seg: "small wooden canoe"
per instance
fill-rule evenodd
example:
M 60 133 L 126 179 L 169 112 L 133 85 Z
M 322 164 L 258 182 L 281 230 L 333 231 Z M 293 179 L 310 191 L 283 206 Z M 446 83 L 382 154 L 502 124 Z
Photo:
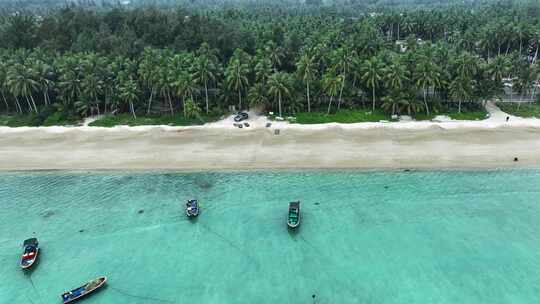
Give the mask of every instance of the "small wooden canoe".
M 300 212 L 300 203 L 298 200 L 297 202 L 293 202 L 289 203 L 289 211 L 288 215 L 287 222 L 288 227 L 293 228 L 297 228 L 300 224 L 300 217 L 301 219 Z
M 37 259 L 39 251 L 39 244 L 37 239 L 35 238 L 31 238 L 26 240 L 25 240 L 23 244 L 23 253 L 21 257 L 20 264 L 21 268 L 23 269 L 27 269 L 33 266 Z
M 87 283 L 82 286 L 72 290 L 68 292 L 63 293 L 61 296 L 64 304 L 71 303 L 80 299 L 85 296 L 90 294 L 94 292 L 100 288 L 106 283 L 107 279 L 106 277 L 100 277 Z
M 198 201 L 196 200 L 188 200 L 188 202 L 186 204 L 186 215 L 189 217 L 196 217 L 198 216 L 200 211 L 199 208 Z

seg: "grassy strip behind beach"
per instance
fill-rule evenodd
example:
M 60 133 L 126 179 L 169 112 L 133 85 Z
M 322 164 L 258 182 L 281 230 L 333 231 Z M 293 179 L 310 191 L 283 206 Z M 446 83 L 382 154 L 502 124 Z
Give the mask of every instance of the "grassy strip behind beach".
M 451 119 L 456 120 L 483 120 L 489 117 L 486 115 L 488 115 L 487 110 L 483 109 L 482 110 L 470 111 L 458 113 L 457 111 L 451 112 L 443 115 L 448 115 Z
M 392 115 L 378 108 L 374 111 L 370 108 L 358 108 L 356 109 L 343 109 L 336 112 L 328 114 L 324 111 L 302 112 L 290 115 L 284 115 L 286 119 L 292 123 L 305 124 L 343 123 L 379 122 L 382 121 L 397 121 L 396 119 L 392 119 Z M 483 106 L 476 105 L 471 105 L 463 106 L 461 113 L 453 107 L 443 107 L 435 112 L 433 112 L 428 115 L 424 112 L 414 113 L 411 117 L 416 121 L 428 121 L 432 120 L 439 115 L 448 116 L 454 120 L 482 120 L 488 118 L 488 113 Z M 269 115 L 270 120 L 275 120 L 276 115 Z
M 496 104 L 501 110 L 509 114 L 516 116 L 527 118 L 540 118 L 540 103 L 521 103 L 521 105 L 514 103 L 500 102 Z
M 376 109 L 373 113 L 371 110 L 363 109 L 359 109 L 355 110 L 340 110 L 336 113 L 328 114 L 321 112 L 303 112 L 296 114 L 296 118 L 295 123 L 304 124 L 336 123 L 348 123 L 371 122 L 378 122 L 382 120 L 390 120 L 390 116 L 381 110 Z
M 216 114 L 212 114 L 208 116 L 197 115 L 196 117 L 191 118 L 187 118 L 180 114 L 160 116 L 138 116 L 135 118 L 130 114 L 120 114 L 118 115 L 108 115 L 89 124 L 89 126 L 104 127 L 112 127 L 120 125 L 136 126 L 151 125 L 165 125 L 178 126 L 201 125 L 210 122 L 217 121 L 221 115 Z
M 75 117 L 71 117 L 58 112 L 48 116 L 43 114 L 26 114 L 10 115 L 6 114 L 4 115 L 0 115 L 0 126 L 17 127 L 24 127 L 53 126 L 71 126 L 76 125 L 80 123 L 79 119 Z

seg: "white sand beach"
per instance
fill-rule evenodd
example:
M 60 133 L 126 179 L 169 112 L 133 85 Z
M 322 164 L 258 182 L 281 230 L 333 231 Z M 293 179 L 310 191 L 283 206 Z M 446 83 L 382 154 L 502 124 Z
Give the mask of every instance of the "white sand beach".
M 235 128 L 230 119 L 202 126 L 186 127 L 157 126 L 100 128 L 96 127 L 44 127 L 0 128 L 0 170 L 68 169 L 73 170 L 100 169 L 151 169 L 191 170 L 220 169 L 294 168 L 363 168 L 367 169 L 434 168 L 491 168 L 540 167 L 540 120 L 512 117 L 506 123 L 506 114 L 488 104 L 491 118 L 479 121 L 411 122 L 305 125 L 274 122 L 270 128 L 266 127 L 267 120 L 263 117 L 251 119 L 249 128 Z M 279 128 L 279 136 L 274 133 Z

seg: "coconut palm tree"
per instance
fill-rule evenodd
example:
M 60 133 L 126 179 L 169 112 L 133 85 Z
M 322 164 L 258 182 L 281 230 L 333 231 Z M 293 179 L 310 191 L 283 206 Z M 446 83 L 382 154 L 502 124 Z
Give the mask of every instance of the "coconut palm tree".
M 307 100 L 308 112 L 311 112 L 310 91 L 310 83 L 313 79 L 317 73 L 317 69 L 315 60 L 315 56 L 309 55 L 306 51 L 300 58 L 296 64 L 297 68 L 297 72 L 299 73 L 300 77 L 306 85 L 306 92 Z
M 266 106 L 268 103 L 268 98 L 266 95 L 266 91 L 265 86 L 261 83 L 256 83 L 249 89 L 248 93 L 248 97 L 250 104 L 250 106 Z
M 138 74 L 143 83 L 150 91 L 150 92 L 146 114 L 150 114 L 153 98 L 159 88 L 160 62 L 163 60 L 160 52 L 156 50 L 150 48 L 146 48 L 143 53 L 139 66 Z
M 495 56 L 494 60 L 489 63 L 488 72 L 489 74 L 492 78 L 494 80 L 498 83 L 502 83 L 502 79 L 503 79 L 505 75 L 507 75 L 510 69 L 510 60 L 507 56 L 501 55 L 496 57 Z
M 450 87 L 450 94 L 453 99 L 458 101 L 458 113 L 461 113 L 461 108 L 462 102 L 466 100 L 471 97 L 472 82 L 470 78 L 463 77 L 459 76 L 461 77 L 456 78 L 451 82 Z
M 134 103 L 138 100 L 139 96 L 139 89 L 136 81 L 134 81 L 130 76 L 129 78 L 121 83 L 119 88 L 121 100 L 128 104 L 129 104 L 130 111 L 134 119 L 135 118 L 136 118 Z
M 269 88 L 268 90 L 269 94 L 273 96 L 278 99 L 278 104 L 279 116 L 282 117 L 282 98 L 290 96 L 290 89 L 292 81 L 290 75 L 284 72 L 276 72 L 270 76 L 268 83 Z
M 348 74 L 350 69 L 353 65 L 355 61 L 356 56 L 356 52 L 352 51 L 347 47 L 343 47 L 335 50 L 331 55 L 332 68 L 340 74 L 343 78 L 342 85 L 339 92 L 338 105 L 338 111 L 341 105 L 343 92 L 347 79 Z
M 176 80 L 173 84 L 174 89 L 175 88 L 177 96 L 182 97 L 183 110 L 184 116 L 187 116 L 186 101 L 189 97 L 193 103 L 194 101 L 193 95 L 198 89 L 193 75 L 187 71 L 181 71 L 176 75 Z
M 95 73 L 86 73 L 82 81 L 83 94 L 87 100 L 92 101 L 95 105 L 97 109 L 97 114 L 100 115 L 100 110 L 98 97 L 103 93 L 103 88 L 104 84 L 102 79 Z
M 372 88 L 372 110 L 375 111 L 376 95 L 375 96 L 376 90 L 379 86 L 384 74 L 384 67 L 381 61 L 378 57 L 373 57 L 365 61 L 361 68 L 362 72 L 361 73 L 361 79 L 367 87 Z
M 195 61 L 194 66 L 194 80 L 203 85 L 204 85 L 205 93 L 205 97 L 206 113 L 209 114 L 208 82 L 212 82 L 216 80 L 218 69 L 217 62 L 217 58 L 214 54 L 215 51 L 210 49 L 209 45 L 207 43 L 203 43 L 198 51 L 198 56 Z
M 398 93 L 402 90 L 406 83 L 409 79 L 409 72 L 406 65 L 402 63 L 401 59 L 399 57 L 395 57 L 392 61 L 390 65 L 385 69 L 383 78 L 386 82 L 387 86 L 394 94 Z
M 263 85 L 267 83 L 270 76 L 274 71 L 273 69 L 271 60 L 261 54 L 259 54 L 255 59 L 256 62 L 254 68 L 256 81 Z
M 326 95 L 330 97 L 327 113 L 327 115 L 330 114 L 331 107 L 333 100 L 334 96 L 338 93 L 338 91 L 342 84 L 343 79 L 343 75 L 336 75 L 331 71 L 324 75 L 323 80 L 323 88 L 326 94 Z
M 434 62 L 425 59 L 421 59 L 419 64 L 417 64 L 416 69 L 414 75 L 416 82 L 417 87 L 423 91 L 424 106 L 426 111 L 426 115 L 430 115 L 430 112 L 427 100 L 428 89 L 433 88 L 440 85 L 441 77 L 441 73 L 438 66 Z
M 285 56 L 283 49 L 275 44 L 273 41 L 270 41 L 266 44 L 264 52 L 266 56 L 270 61 L 272 65 L 274 72 L 277 71 L 278 67 L 280 66 L 282 62 L 282 58 L 286 57 Z
M 157 84 L 156 85 L 159 89 L 159 95 L 168 103 L 171 116 L 174 115 L 174 109 L 172 103 L 171 93 L 174 87 L 174 84 L 177 79 L 173 73 L 173 71 L 169 68 L 167 64 L 159 66 L 158 73 L 159 75 Z
M 59 82 L 58 84 L 61 97 L 65 105 L 67 105 L 79 99 L 82 91 L 82 87 L 83 69 L 80 57 L 75 55 L 69 55 L 59 58 L 56 64 L 57 64 L 59 72 Z
M 237 49 L 234 54 L 231 58 L 225 72 L 226 80 L 229 89 L 236 91 L 238 95 L 239 104 L 239 109 L 242 109 L 242 91 L 248 86 L 249 82 L 248 77 L 249 69 L 248 65 L 244 62 L 245 56 L 243 51 Z
M 10 107 L 6 97 L 6 86 L 7 68 L 7 64 L 3 62 L 0 62 L 0 93 L 6 107 L 6 111 L 8 112 L 10 111 Z M 17 111 L 19 110 L 17 107 Z
M 38 91 L 38 83 L 33 79 L 34 73 L 32 69 L 28 68 L 22 64 L 18 63 L 12 66 L 8 71 L 6 79 L 6 83 L 9 90 L 16 98 L 21 97 L 25 98 L 29 107 L 29 110 L 38 113 L 37 106 L 32 96 L 33 92 Z
M 382 98 L 382 106 L 381 104 L 382 109 L 386 111 L 386 112 L 390 112 L 392 116 L 397 114 L 401 114 L 401 110 L 409 105 L 406 94 L 405 94 L 401 92 L 396 92 L 398 93 L 391 94 Z

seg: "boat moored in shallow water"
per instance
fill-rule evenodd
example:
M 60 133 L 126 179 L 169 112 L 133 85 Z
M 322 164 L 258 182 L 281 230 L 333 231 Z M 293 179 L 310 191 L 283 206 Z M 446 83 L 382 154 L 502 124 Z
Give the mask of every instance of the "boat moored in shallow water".
M 186 204 L 186 213 L 188 217 L 197 217 L 199 214 L 199 208 L 198 201 L 196 200 L 188 200 L 188 201 Z
M 85 296 L 89 295 L 101 287 L 106 284 L 107 278 L 105 277 L 100 277 L 87 283 L 82 286 L 72 290 L 68 292 L 63 293 L 61 296 L 64 304 L 71 303 L 80 299 Z
M 23 253 L 21 257 L 20 264 L 22 269 L 27 269 L 33 266 L 37 259 L 39 251 L 39 244 L 37 238 L 31 238 L 26 240 L 25 240 L 23 244 Z
M 300 202 L 298 201 L 296 202 L 290 202 L 289 205 L 289 210 L 288 214 L 287 223 L 288 227 L 293 228 L 297 228 L 300 224 Z

